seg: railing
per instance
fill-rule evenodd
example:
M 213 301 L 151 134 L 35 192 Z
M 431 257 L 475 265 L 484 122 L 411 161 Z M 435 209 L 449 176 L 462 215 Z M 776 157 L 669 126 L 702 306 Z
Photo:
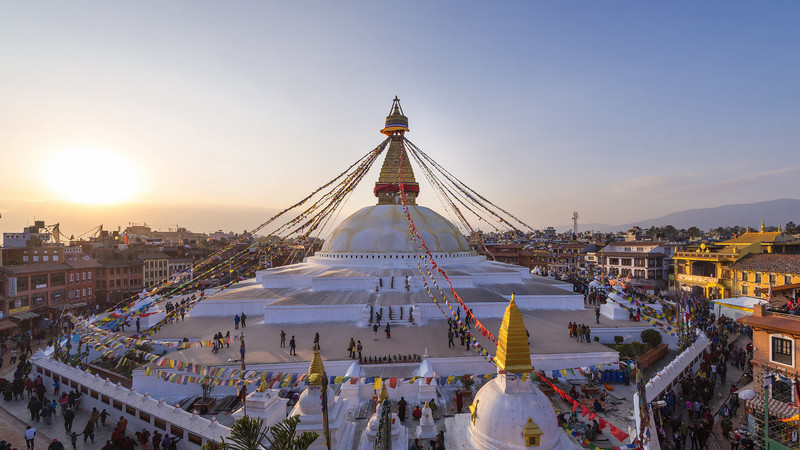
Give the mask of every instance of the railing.
M 718 283 L 720 278 L 703 276 L 683 274 L 678 274 L 676 278 L 680 281 L 694 282 L 703 283 Z

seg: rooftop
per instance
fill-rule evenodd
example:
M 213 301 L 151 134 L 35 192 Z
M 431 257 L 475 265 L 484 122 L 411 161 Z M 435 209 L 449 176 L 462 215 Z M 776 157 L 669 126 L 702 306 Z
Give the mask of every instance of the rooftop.
M 750 254 L 730 266 L 732 270 L 796 274 L 800 274 L 800 254 L 780 254 L 771 253 L 767 254 Z

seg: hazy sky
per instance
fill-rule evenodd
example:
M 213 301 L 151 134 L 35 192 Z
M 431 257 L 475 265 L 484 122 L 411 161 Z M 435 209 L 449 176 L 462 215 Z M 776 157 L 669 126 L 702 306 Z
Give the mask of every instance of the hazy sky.
M 194 1 L 144 2 L 3 2 L 0 6 L 0 143 L 4 163 L 0 184 L 0 231 L 17 231 L 35 218 L 61 223 L 67 234 L 79 234 L 102 222 L 108 229 L 131 222 L 179 224 L 198 231 L 250 229 L 327 181 L 383 140 L 380 130 L 394 95 L 399 96 L 411 126 L 408 138 L 476 190 L 536 227 L 566 224 L 575 210 L 584 222 L 626 223 L 684 209 L 798 196 L 800 117 L 800 5 L 796 2 L 637 2 L 633 1 L 419 2 L 230 2 Z M 347 204 L 344 214 L 374 202 L 370 188 L 377 177 L 377 166 Z M 419 203 L 440 209 L 436 196 L 424 184 Z M 85 206 L 86 194 L 94 201 L 129 199 L 110 206 Z

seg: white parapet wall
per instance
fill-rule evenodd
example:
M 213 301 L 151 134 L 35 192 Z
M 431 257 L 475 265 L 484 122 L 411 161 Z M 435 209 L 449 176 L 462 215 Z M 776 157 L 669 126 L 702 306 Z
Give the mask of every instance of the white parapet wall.
M 63 386 L 62 390 L 77 389 L 82 393 L 81 407 L 91 410 L 94 406 L 99 410 L 106 409 L 113 421 L 123 416 L 129 421 L 128 430 L 149 429 L 157 429 L 165 433 L 182 436 L 177 446 L 179 450 L 196 449 L 211 440 L 219 442 L 220 438 L 230 436 L 230 429 L 218 423 L 215 419 L 209 420 L 174 406 L 161 399 L 154 398 L 148 393 L 126 388 L 118 384 L 113 383 L 98 376 L 64 364 L 49 357 L 39 350 L 32 358 L 32 373 L 42 376 L 46 385 L 52 384 L 54 378 L 58 378 Z
M 649 402 L 653 401 L 662 393 L 670 389 L 679 382 L 681 378 L 689 372 L 695 364 L 701 360 L 704 352 L 712 342 L 701 332 L 694 344 L 682 352 L 665 367 L 658 372 L 648 381 L 645 387 L 646 399 Z
M 209 299 L 197 303 L 187 314 L 190 317 L 230 317 L 232 322 L 234 316 L 243 312 L 249 316 L 257 316 L 264 313 L 264 306 L 271 302 L 267 300 L 217 300 Z
M 362 318 L 363 304 L 350 304 L 346 305 L 315 305 L 265 306 L 261 312 L 264 316 L 264 324 L 294 323 L 335 322 L 361 322 Z

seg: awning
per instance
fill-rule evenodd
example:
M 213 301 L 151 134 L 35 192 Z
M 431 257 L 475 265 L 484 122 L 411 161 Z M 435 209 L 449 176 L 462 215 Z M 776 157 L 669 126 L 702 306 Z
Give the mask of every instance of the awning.
M 10 318 L 18 320 L 24 320 L 33 319 L 39 317 L 39 315 L 35 313 L 31 312 L 24 312 L 22 313 L 10 315 Z
M 55 310 L 66 309 L 71 309 L 83 307 L 87 306 L 87 302 L 79 302 L 75 303 L 65 303 L 57 305 L 51 306 L 50 307 L 50 308 Z
M 747 390 L 753 390 L 753 386 L 754 384 L 755 383 L 751 382 L 750 383 L 736 390 L 737 395 L 738 394 L 742 391 Z
M 794 407 L 787 403 L 784 403 L 774 399 L 769 399 L 769 414 L 784 418 L 789 418 L 797 414 L 798 414 L 798 408 Z M 746 402 L 747 406 L 764 411 L 764 397 L 758 396 Z
M 7 319 L 4 319 L 0 320 L 0 331 L 3 331 L 8 329 L 17 328 L 17 324 Z

